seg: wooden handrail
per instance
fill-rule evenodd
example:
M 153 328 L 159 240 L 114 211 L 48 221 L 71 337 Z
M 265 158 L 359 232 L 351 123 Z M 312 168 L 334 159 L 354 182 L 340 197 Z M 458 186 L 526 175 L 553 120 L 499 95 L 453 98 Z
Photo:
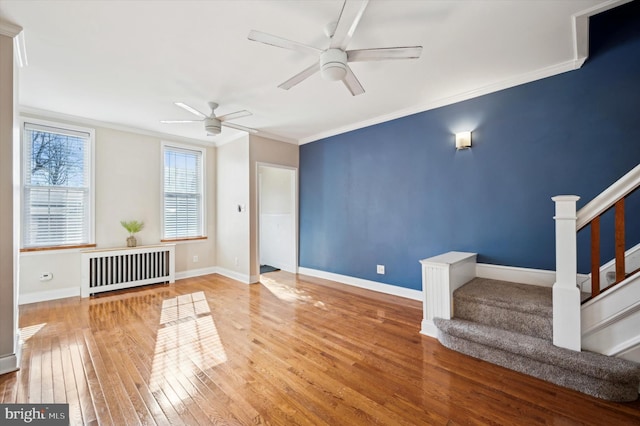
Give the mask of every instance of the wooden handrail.
M 618 201 L 628 195 L 640 186 L 640 163 L 638 165 L 583 207 L 577 212 L 576 230 L 580 230 L 588 224 L 595 218 L 601 215 L 610 208 Z

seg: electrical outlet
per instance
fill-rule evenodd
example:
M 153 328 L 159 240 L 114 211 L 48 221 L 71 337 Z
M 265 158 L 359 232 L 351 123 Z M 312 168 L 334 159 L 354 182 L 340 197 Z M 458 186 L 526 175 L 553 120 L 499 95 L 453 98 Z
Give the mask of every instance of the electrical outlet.
M 238 257 L 235 257 L 235 266 L 238 266 L 239 262 L 239 261 Z
M 193 262 L 196 263 L 199 261 L 199 257 L 200 256 L 196 255 L 194 256 L 193 257 Z
M 53 276 L 54 275 L 50 272 L 47 272 L 40 274 L 40 278 L 39 276 L 40 281 L 48 281 L 52 280 Z
M 383 265 L 377 265 L 377 269 L 376 270 L 377 274 L 385 274 L 385 266 Z

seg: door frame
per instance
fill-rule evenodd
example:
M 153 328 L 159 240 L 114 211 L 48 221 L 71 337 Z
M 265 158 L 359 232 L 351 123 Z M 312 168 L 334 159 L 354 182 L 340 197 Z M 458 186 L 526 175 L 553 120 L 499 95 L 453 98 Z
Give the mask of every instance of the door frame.
M 292 212 L 292 222 L 293 230 L 290 243 L 293 248 L 291 258 L 287 260 L 288 268 L 282 268 L 283 270 L 293 273 L 297 273 L 298 269 L 298 245 L 299 223 L 298 212 L 299 208 L 298 189 L 298 168 L 296 167 L 264 162 L 256 162 L 256 187 L 257 197 L 256 220 L 256 230 L 255 261 L 259 277 L 260 263 L 261 213 L 262 191 L 262 186 L 260 170 L 262 167 L 286 170 L 292 172 L 292 176 L 290 190 L 290 196 L 293 201 Z

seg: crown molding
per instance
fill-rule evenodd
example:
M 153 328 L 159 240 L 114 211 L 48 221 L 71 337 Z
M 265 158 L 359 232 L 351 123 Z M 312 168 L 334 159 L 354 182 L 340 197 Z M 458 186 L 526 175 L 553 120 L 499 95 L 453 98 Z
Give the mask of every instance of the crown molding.
M 218 138 L 215 140 L 202 140 L 183 137 L 165 133 L 152 131 L 124 125 L 61 113 L 25 106 L 20 106 L 19 111 L 21 115 L 25 114 L 48 119 L 61 120 L 93 127 L 100 127 L 153 137 L 165 140 L 201 145 L 209 147 L 213 146 L 218 147 L 230 142 L 237 140 L 248 134 L 241 132 L 230 137 Z M 260 131 L 254 135 L 287 143 L 298 145 L 298 141 L 294 139 L 284 137 L 266 132 Z
M 188 143 L 210 147 L 215 145 L 210 141 L 188 138 L 164 133 L 151 131 L 129 126 L 82 117 L 59 113 L 41 109 L 23 106 L 18 107 L 20 115 L 35 116 L 41 118 L 56 120 L 60 120 L 84 125 L 94 127 L 99 127 L 147 136 L 165 140 Z
M 254 134 L 250 135 L 251 136 L 259 136 L 265 138 L 296 145 L 299 145 L 299 140 L 282 136 L 264 131 L 262 131 L 258 130 L 258 132 Z
M 509 78 L 499 82 L 448 97 L 443 98 L 424 104 L 420 104 L 390 113 L 309 136 L 300 139 L 299 144 L 301 145 L 362 128 L 445 106 L 538 80 L 581 68 L 588 56 L 589 34 L 589 17 L 627 3 L 633 0 L 610 0 L 579 12 L 572 16 L 573 43 L 574 47 L 573 59 L 564 62 Z
M 23 28 L 19 26 L 6 21 L 0 20 L 0 35 L 11 37 L 16 37 L 23 29 Z
M 329 137 L 366 127 L 400 118 L 453 104 L 516 86 L 577 69 L 584 63 L 574 59 L 568 61 L 516 76 L 482 87 L 440 99 L 424 104 L 420 104 L 407 108 L 359 122 L 313 135 L 299 140 L 300 145 L 312 142 Z
M 248 135 L 250 140 L 254 136 L 258 136 L 264 138 L 278 141 L 295 145 L 299 145 L 298 140 L 281 136 L 267 132 L 258 130 L 258 133 L 248 133 L 242 132 L 229 137 L 219 138 L 215 139 L 215 146 L 219 147 L 226 144 L 240 139 Z
M 588 56 L 589 40 L 589 18 L 595 15 L 630 2 L 631 0 L 610 0 L 577 13 L 572 16 L 574 51 L 574 57 L 575 61 L 580 63 L 579 68 L 586 60 Z

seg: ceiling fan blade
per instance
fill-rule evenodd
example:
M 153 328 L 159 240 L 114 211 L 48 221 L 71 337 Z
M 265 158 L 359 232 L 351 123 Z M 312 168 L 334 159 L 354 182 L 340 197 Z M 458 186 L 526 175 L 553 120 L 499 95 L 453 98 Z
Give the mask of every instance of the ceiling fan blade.
M 250 133 L 256 133 L 259 132 L 255 129 L 247 127 L 233 123 L 227 122 L 223 122 L 222 125 L 231 128 L 238 130 L 244 131 Z
M 251 30 L 248 36 L 248 39 L 254 41 L 259 42 L 273 46 L 298 51 L 303 53 L 318 54 L 323 50 L 308 45 L 293 41 L 255 30 Z
M 208 117 L 207 115 L 184 103 L 180 102 L 174 102 L 175 105 L 184 109 L 187 111 L 191 112 L 191 113 L 204 119 Z
M 422 46 L 409 46 L 407 47 L 402 47 L 380 48 L 356 50 L 347 51 L 347 58 L 348 62 L 369 61 L 400 59 L 416 59 L 420 57 L 422 49 Z
M 331 39 L 330 48 L 339 48 L 337 49 L 345 50 L 353 35 L 368 3 L 369 0 L 345 0 L 344 4 L 333 35 Z
M 280 88 L 287 90 L 296 85 L 320 70 L 320 66 L 319 62 L 314 62 L 313 64 L 304 70 L 288 80 L 278 86 Z
M 166 124 L 187 123 L 201 122 L 203 120 L 162 120 L 159 122 Z
M 226 114 L 222 116 L 216 118 L 222 122 L 229 120 L 240 118 L 252 115 L 251 111 L 243 110 L 242 111 L 238 111 L 233 113 Z
M 342 81 L 354 97 L 355 96 L 365 93 L 364 89 L 356 77 L 351 68 L 347 65 L 346 70 L 347 68 L 347 73 Z

